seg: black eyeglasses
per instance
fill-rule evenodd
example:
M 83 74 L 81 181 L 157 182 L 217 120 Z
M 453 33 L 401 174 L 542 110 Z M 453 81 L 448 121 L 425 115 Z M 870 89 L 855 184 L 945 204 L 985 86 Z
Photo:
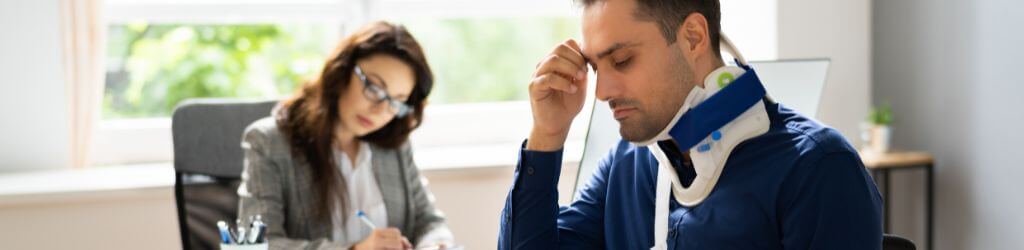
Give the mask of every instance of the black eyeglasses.
M 387 102 L 388 110 L 398 118 L 401 118 L 407 115 L 411 110 L 411 106 L 388 95 L 386 91 L 379 85 L 371 82 L 358 65 L 353 68 L 355 72 L 364 85 L 363 96 L 375 104 L 378 104 L 382 102 Z

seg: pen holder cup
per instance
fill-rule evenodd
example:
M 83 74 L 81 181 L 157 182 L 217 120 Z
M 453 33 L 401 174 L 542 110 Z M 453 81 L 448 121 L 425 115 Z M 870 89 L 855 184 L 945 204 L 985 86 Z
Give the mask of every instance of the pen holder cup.
M 258 244 L 240 245 L 220 244 L 220 249 L 223 250 L 266 250 L 270 247 L 268 243 L 262 243 Z

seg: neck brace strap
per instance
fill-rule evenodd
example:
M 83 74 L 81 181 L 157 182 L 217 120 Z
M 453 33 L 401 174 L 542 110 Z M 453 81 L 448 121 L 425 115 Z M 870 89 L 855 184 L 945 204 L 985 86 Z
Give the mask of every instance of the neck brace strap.
M 761 101 L 767 92 L 753 69 L 746 65 L 740 65 L 746 72 L 719 91 L 685 113 L 671 128 L 668 133 L 676 142 L 681 149 L 689 149 L 695 146 L 714 132 L 735 119 L 755 104 Z M 720 76 L 727 76 L 730 74 L 721 74 Z

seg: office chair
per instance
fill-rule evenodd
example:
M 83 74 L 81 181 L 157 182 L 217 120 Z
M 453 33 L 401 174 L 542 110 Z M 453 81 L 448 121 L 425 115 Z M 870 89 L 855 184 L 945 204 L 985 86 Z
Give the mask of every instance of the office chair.
M 185 101 L 174 110 L 172 117 L 172 130 L 174 157 L 175 181 L 174 190 L 182 245 L 183 249 L 218 249 L 220 238 L 216 225 L 217 220 L 228 221 L 233 224 L 237 215 L 238 203 L 237 189 L 240 183 L 240 177 L 243 166 L 243 153 L 240 145 L 244 130 L 251 123 L 261 118 L 269 116 L 277 101 L 251 101 L 216 99 L 191 99 Z
M 916 247 L 914 243 L 908 239 L 895 235 L 889 234 L 885 234 L 883 238 L 882 249 L 885 250 L 916 250 Z

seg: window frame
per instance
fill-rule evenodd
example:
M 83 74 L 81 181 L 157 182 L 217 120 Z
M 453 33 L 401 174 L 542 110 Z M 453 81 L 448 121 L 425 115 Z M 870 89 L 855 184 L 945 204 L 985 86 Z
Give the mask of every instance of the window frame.
M 106 2 L 105 11 L 108 25 L 143 20 L 151 23 L 206 24 L 272 23 L 277 22 L 337 22 L 342 33 L 372 20 L 400 17 L 486 17 L 569 16 L 574 14 L 571 4 L 560 5 L 548 0 L 506 1 L 424 0 L 357 0 L 257 1 L 227 1 L 212 3 L 195 1 L 130 0 L 114 0 Z M 515 164 L 517 156 L 514 152 L 528 135 L 532 118 L 528 101 L 517 101 L 430 105 L 426 110 L 423 126 L 410 136 L 420 169 L 442 169 L 488 167 L 506 167 Z M 122 165 L 173 161 L 173 147 L 170 116 L 157 118 L 107 119 L 100 121 L 95 132 L 91 156 L 91 166 Z M 589 93 L 587 106 L 576 119 L 566 145 L 565 160 L 580 158 L 593 93 Z M 473 126 L 465 124 L 473 120 L 488 121 L 498 127 Z M 348 15 L 340 15 L 336 10 L 343 10 Z

